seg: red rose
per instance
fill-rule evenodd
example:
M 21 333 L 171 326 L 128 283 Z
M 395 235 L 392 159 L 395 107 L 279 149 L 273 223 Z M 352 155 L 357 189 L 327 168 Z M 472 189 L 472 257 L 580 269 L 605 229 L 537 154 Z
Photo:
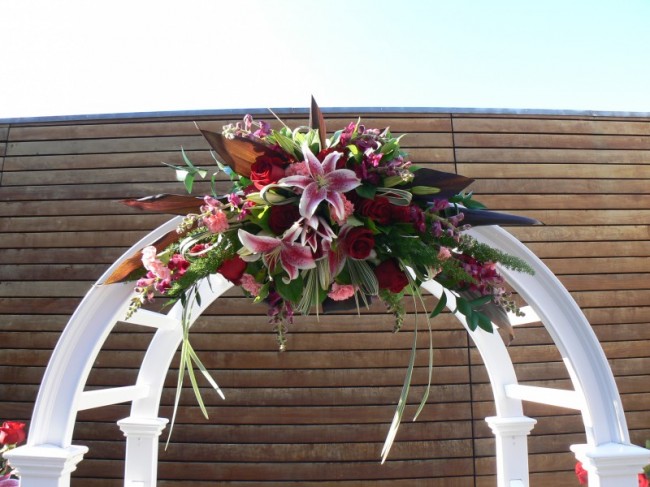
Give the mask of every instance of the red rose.
M 364 259 L 368 257 L 375 245 L 374 235 L 370 230 L 363 227 L 355 227 L 346 233 L 343 242 L 343 247 L 346 254 L 352 258 L 357 259 Z
M 242 275 L 243 275 L 247 265 L 237 254 L 236 256 L 223 262 L 217 270 L 217 272 L 221 273 L 225 278 L 239 286 Z
M 271 155 L 262 155 L 257 158 L 255 163 L 252 164 L 250 178 L 256 188 L 260 191 L 264 186 L 277 182 L 285 176 L 285 169 L 287 162 L 280 157 Z
M 374 270 L 374 272 L 378 280 L 379 289 L 387 289 L 393 293 L 400 293 L 408 283 L 408 279 L 404 272 L 400 269 L 396 259 L 389 259 L 379 264 Z
M 300 217 L 299 207 L 295 205 L 273 205 L 270 209 L 268 224 L 272 232 L 277 235 L 281 235 L 293 225 Z
M 388 199 L 382 197 L 378 197 L 373 200 L 363 199 L 361 200 L 361 204 L 359 210 L 360 214 L 369 218 L 375 222 L 384 225 L 390 223 L 392 216 L 392 206 Z
M 26 437 L 24 430 L 25 424 L 20 422 L 10 422 L 4 422 L 0 428 L 0 444 L 5 445 L 11 445 L 18 444 L 24 441 Z

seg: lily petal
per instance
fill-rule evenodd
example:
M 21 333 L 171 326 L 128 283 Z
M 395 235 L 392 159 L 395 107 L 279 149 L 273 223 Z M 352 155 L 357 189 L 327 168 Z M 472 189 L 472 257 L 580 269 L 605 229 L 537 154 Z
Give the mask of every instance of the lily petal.
M 347 192 L 358 187 L 361 183 L 361 181 L 352 170 L 346 169 L 339 169 L 329 173 L 324 176 L 328 190 L 336 192 Z
M 283 245 L 280 254 L 280 258 L 282 266 L 287 272 L 291 280 L 297 278 L 298 274 L 298 269 L 308 269 L 315 268 L 316 264 L 309 248 L 295 243 Z
M 310 218 L 314 213 L 321 202 L 326 199 L 328 192 L 326 187 L 319 188 L 317 182 L 313 182 L 305 188 L 299 203 L 299 210 L 301 215 L 306 218 Z
M 328 192 L 326 200 L 331 204 L 333 211 L 334 209 L 335 216 L 337 220 L 343 220 L 345 217 L 345 209 L 344 200 L 340 193 L 334 192 Z
M 342 153 L 338 152 L 332 152 L 326 156 L 322 164 L 322 167 L 325 174 L 330 173 L 336 170 L 336 165 L 339 158 L 341 157 Z
M 314 181 L 311 177 L 307 176 L 293 175 L 295 176 L 290 176 L 283 178 L 278 181 L 278 184 L 285 186 L 294 186 L 303 189 Z
M 305 158 L 306 166 L 309 172 L 313 179 L 316 179 L 324 174 L 324 172 L 322 164 L 313 153 L 312 153 L 307 144 L 303 144 L 302 149 L 303 154 Z
M 281 245 L 281 241 L 278 239 L 273 237 L 254 235 L 239 228 L 238 232 L 238 236 L 243 246 L 253 253 L 266 253 L 271 251 Z

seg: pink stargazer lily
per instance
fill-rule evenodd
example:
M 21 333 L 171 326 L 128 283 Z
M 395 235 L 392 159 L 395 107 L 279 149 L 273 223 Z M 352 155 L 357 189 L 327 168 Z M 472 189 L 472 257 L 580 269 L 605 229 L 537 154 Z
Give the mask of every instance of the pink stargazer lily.
M 312 254 L 311 250 L 307 247 L 295 242 L 301 232 L 301 228 L 296 224 L 285 233 L 282 238 L 278 238 L 269 236 L 254 235 L 239 228 L 238 234 L 240 241 L 245 248 L 254 254 L 262 255 L 262 258 L 265 264 L 271 271 L 276 267 L 279 262 L 288 275 L 290 280 L 298 278 L 298 270 L 315 268 L 316 264 Z
M 302 148 L 306 166 L 309 173 L 308 176 L 300 175 L 288 176 L 279 181 L 279 185 L 297 187 L 303 189 L 299 205 L 300 214 L 307 219 L 311 218 L 322 201 L 326 201 L 331 204 L 336 216 L 342 220 L 345 216 L 345 206 L 342 194 L 359 186 L 362 182 L 351 169 L 336 169 L 338 159 L 343 155 L 339 152 L 332 152 L 325 157 L 322 164 L 305 143 Z

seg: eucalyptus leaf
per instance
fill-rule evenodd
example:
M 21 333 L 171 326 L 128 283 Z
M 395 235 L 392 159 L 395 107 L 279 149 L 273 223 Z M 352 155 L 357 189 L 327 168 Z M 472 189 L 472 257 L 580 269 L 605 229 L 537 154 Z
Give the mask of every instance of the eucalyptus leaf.
M 436 306 L 429 316 L 431 318 L 433 318 L 439 314 L 443 311 L 447 304 L 447 296 L 444 290 Z

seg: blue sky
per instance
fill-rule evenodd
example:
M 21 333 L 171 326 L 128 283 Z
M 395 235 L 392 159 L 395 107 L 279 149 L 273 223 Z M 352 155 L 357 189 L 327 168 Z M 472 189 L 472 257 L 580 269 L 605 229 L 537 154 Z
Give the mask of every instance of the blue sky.
M 312 93 L 323 107 L 453 107 L 650 112 L 650 27 L 650 0 L 547 0 L 543 1 L 331 0 L 166 1 L 0 0 L 0 43 L 3 47 L 3 60 L 0 66 L 0 118 L 82 114 L 306 106 Z

